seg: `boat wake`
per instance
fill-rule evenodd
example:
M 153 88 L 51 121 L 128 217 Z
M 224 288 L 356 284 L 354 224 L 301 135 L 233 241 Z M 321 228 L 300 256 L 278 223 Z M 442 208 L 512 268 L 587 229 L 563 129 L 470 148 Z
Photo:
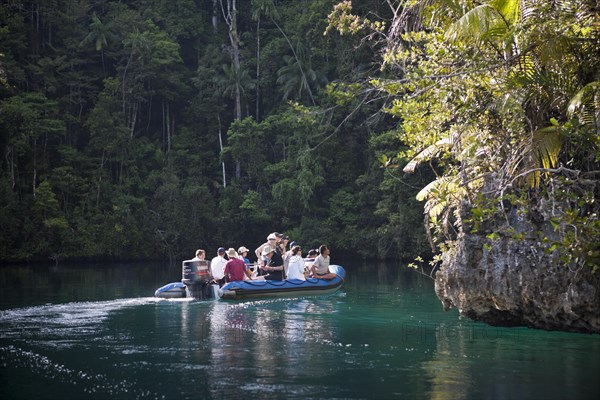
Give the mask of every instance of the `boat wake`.
M 142 298 L 122 299 L 98 302 L 77 302 L 57 304 L 49 304 L 38 306 L 5 310 L 0 311 L 0 339 L 17 338 L 22 339 L 28 336 L 35 336 L 40 333 L 46 333 L 53 332 L 61 335 L 71 331 L 81 334 L 88 328 L 93 329 L 113 312 L 120 309 L 155 303 L 159 300 L 153 297 Z
M 70 368 L 55 362 L 46 356 L 11 345 L 0 347 L 0 365 L 5 366 L 10 365 L 11 371 L 6 373 L 16 373 L 20 370 L 24 370 L 40 379 L 47 379 L 54 384 L 65 385 L 89 395 L 95 395 L 101 398 L 160 398 L 159 395 L 138 387 L 134 381 L 112 379 L 103 374 L 88 373 L 84 371 Z

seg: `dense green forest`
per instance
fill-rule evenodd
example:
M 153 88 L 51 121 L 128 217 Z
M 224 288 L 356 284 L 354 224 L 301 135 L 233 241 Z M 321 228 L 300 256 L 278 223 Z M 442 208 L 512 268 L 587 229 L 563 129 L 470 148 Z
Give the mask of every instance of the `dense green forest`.
M 191 257 L 198 246 L 212 253 L 217 246 L 258 246 L 272 230 L 284 232 L 307 248 L 328 242 L 335 256 L 410 259 L 448 248 L 458 233 L 482 230 L 488 220 L 505 218 L 507 209 L 515 207 L 528 218 L 552 222 L 559 238 L 539 237 L 546 251 L 561 251 L 565 262 L 600 264 L 599 182 L 600 166 L 600 11 L 596 0 L 427 0 L 286 0 L 8 1 L 0 5 L 0 128 L 2 132 L 0 260 L 91 258 Z M 489 232 L 490 241 L 500 234 L 519 238 L 520 232 Z
M 325 33 L 335 0 L 143 0 L 121 1 L 61 0 L 5 1 L 0 6 L 0 122 L 2 155 L 0 185 L 0 260 L 190 258 L 197 248 L 205 248 L 210 256 L 218 247 L 259 246 L 270 231 L 284 232 L 307 248 L 329 243 L 337 257 L 406 258 L 429 251 L 422 223 L 422 205 L 414 197 L 431 173 L 405 178 L 397 172 L 382 169 L 378 158 L 387 151 L 401 151 L 401 144 L 389 130 L 398 122 L 382 111 L 386 99 L 368 99 L 335 89 L 340 82 L 358 82 L 378 73 L 376 55 L 384 43 L 362 44 L 362 38 Z M 385 1 L 356 1 L 354 11 L 387 19 L 394 17 Z

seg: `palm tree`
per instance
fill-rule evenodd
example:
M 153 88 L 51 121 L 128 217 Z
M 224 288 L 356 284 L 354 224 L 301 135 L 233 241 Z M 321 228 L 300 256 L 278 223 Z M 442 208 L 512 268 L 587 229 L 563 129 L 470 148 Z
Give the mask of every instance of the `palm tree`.
M 220 88 L 223 94 L 224 95 L 240 102 L 240 109 L 241 107 L 241 98 L 245 95 L 247 90 L 254 90 L 255 85 L 248 71 L 245 69 L 240 70 L 235 68 L 229 64 L 224 64 L 222 67 L 224 74 L 217 77 L 217 84 Z M 241 176 L 241 166 L 239 160 L 236 160 L 236 177 L 238 180 Z M 220 143 L 222 143 L 221 135 L 219 137 Z M 221 152 L 223 149 L 222 144 L 221 145 Z
M 322 75 L 312 69 L 306 53 L 301 45 L 298 45 L 298 51 L 295 58 L 288 55 L 283 56 L 286 65 L 281 68 L 277 71 L 277 83 L 282 85 L 283 89 L 283 99 L 285 100 L 293 96 L 300 98 L 305 92 L 314 105 L 314 99 L 312 95 L 311 86 L 325 82 L 326 78 Z
M 229 28 L 228 32 L 231 45 L 231 58 L 233 73 L 230 75 L 236 79 L 234 88 L 235 94 L 234 101 L 235 99 L 235 116 L 236 120 L 242 120 L 241 99 L 241 89 L 239 79 L 241 66 L 240 59 L 240 41 L 237 24 L 237 11 L 236 0 L 227 0 L 227 10 L 226 12 L 221 1 L 224 19 Z
M 279 15 L 274 5 L 272 0 L 253 0 L 253 10 L 252 17 L 260 22 L 260 16 L 263 15 L 267 16 L 280 32 L 286 41 L 292 53 L 295 63 L 287 61 L 288 65 L 295 64 L 294 69 L 297 69 L 298 73 L 302 76 L 300 80 L 302 82 L 314 81 L 314 78 L 308 77 L 308 71 L 305 71 L 305 66 L 298 53 L 289 38 L 281 26 L 277 23 L 276 19 Z M 316 103 L 310 86 L 304 86 L 309 98 L 313 105 Z M 257 55 L 257 63 L 259 62 L 259 58 Z
M 105 24 L 102 22 L 95 12 L 94 12 L 92 16 L 92 21 L 89 26 L 90 27 L 90 31 L 82 41 L 81 44 L 83 45 L 91 43 L 94 43 L 96 51 L 100 51 L 103 69 L 105 73 L 104 47 L 108 46 L 108 39 L 113 37 L 112 30 L 112 21 Z

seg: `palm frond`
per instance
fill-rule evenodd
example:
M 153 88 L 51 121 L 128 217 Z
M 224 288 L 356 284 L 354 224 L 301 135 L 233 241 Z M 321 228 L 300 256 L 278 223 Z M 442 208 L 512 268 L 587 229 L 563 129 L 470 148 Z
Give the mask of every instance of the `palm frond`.
M 413 173 L 418 165 L 422 162 L 434 158 L 438 154 L 445 148 L 448 148 L 452 146 L 453 142 L 452 138 L 444 138 L 429 146 L 420 152 L 403 168 L 403 172 L 408 173 Z
M 431 182 L 427 185 L 417 194 L 416 199 L 419 201 L 427 200 L 424 209 L 424 213 L 429 220 L 435 224 L 439 216 L 450 210 L 454 209 L 459 206 L 460 199 L 464 198 L 465 192 L 464 188 L 459 185 L 457 176 L 443 176 Z
M 560 127 L 554 125 L 540 129 L 533 133 L 532 146 L 532 150 L 535 154 L 542 168 L 550 169 L 556 166 L 562 143 L 562 139 Z
M 492 2 L 493 6 L 502 16 L 505 21 L 510 25 L 515 24 L 520 18 L 520 0 L 496 0 Z
M 521 176 L 517 181 L 531 188 L 538 188 L 541 183 L 542 176 L 549 175 L 541 172 L 539 168 L 548 169 L 555 168 L 558 162 L 558 158 L 562 147 L 563 138 L 561 132 L 561 128 L 555 120 L 553 125 L 545 127 L 533 132 L 530 141 L 523 143 L 515 149 L 515 159 L 511 162 L 507 162 L 505 170 L 508 177 Z
M 586 85 L 573 96 L 568 105 L 568 116 L 572 117 L 576 115 L 579 116 L 582 123 L 598 127 L 600 127 L 600 81 L 595 81 Z
M 447 40 L 454 41 L 468 37 L 480 40 L 487 36 L 492 28 L 499 20 L 496 10 L 488 4 L 482 4 L 470 10 L 466 13 L 458 20 L 452 24 L 446 32 L 445 36 Z

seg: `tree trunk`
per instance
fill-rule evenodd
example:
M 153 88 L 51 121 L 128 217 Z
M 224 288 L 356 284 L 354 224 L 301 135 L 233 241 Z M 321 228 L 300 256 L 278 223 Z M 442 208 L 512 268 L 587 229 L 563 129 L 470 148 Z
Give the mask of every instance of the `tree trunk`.
M 99 202 L 101 187 L 102 175 L 102 171 L 105 161 L 105 150 L 102 151 L 102 156 L 99 171 L 97 188 L 96 201 L 96 209 L 100 208 L 99 207 Z
M 218 25 L 218 0 L 213 0 L 213 10 L 212 21 L 213 33 L 215 34 L 217 33 Z
M 33 196 L 35 199 L 36 193 L 36 189 L 37 169 L 37 155 L 36 157 L 37 149 L 37 140 L 38 139 L 34 138 L 33 143 L 33 169 L 32 190 Z
M 232 48 L 231 55 L 232 63 L 235 73 L 235 120 L 242 120 L 241 91 L 240 72 L 241 68 L 240 57 L 240 41 L 237 28 L 237 17 L 236 0 L 227 0 L 227 13 L 225 16 L 225 20 L 229 28 L 229 36 Z M 241 166 L 239 160 L 235 160 L 236 164 L 235 173 L 236 179 L 239 179 L 241 175 Z
M 221 127 L 221 123 L 220 116 L 218 116 L 219 130 L 219 138 L 220 150 L 222 153 L 223 149 L 222 132 Z M 226 178 L 225 163 L 226 162 L 222 161 L 222 173 L 223 183 L 223 187 L 226 188 Z
M 257 21 L 257 45 L 256 68 L 256 111 L 255 118 L 257 123 L 261 122 L 260 121 L 259 107 L 260 105 L 260 15 Z

